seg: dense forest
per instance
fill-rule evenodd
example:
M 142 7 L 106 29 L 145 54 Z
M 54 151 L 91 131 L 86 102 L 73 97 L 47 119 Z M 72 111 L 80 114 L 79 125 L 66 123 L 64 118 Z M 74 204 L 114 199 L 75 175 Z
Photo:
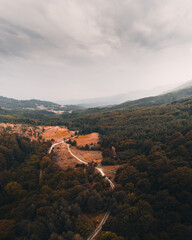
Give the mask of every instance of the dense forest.
M 93 219 L 94 214 L 102 213 L 106 211 L 111 200 L 111 192 L 108 185 L 99 174 L 94 174 L 94 167 L 90 165 L 87 167 L 83 166 L 75 169 L 70 168 L 62 170 L 46 155 L 51 142 L 32 142 L 28 139 L 4 132 L 0 136 L 0 224 L 0 239 L 21 239 L 40 240 L 48 239 L 52 240 L 73 239 L 83 239 L 91 233 L 95 227 L 95 222 Z
M 53 125 L 66 124 L 70 129 L 79 130 L 81 134 L 100 132 L 100 141 L 103 157 L 102 165 L 120 165 L 115 178 L 115 188 L 113 192 L 99 174 L 95 174 L 93 166 L 62 170 L 51 160 L 51 156 L 46 156 L 50 144 L 49 142 L 31 142 L 27 139 L 2 132 L 0 139 L 0 170 L 0 192 L 0 213 L 2 217 L 0 223 L 0 239 L 60 239 L 85 239 L 94 228 L 94 222 L 92 218 L 97 212 L 104 212 L 109 208 L 112 214 L 104 227 L 103 232 L 100 237 L 101 240 L 114 240 L 118 239 L 139 240 L 190 240 L 192 233 L 192 100 L 188 99 L 161 106 L 156 106 L 126 110 L 118 110 L 111 112 L 88 114 L 90 113 L 74 114 L 60 118 L 52 118 L 45 120 Z M 35 123 L 46 123 L 42 118 Z
M 152 239 L 157 240 L 173 240 L 191 239 L 192 229 L 192 123 L 192 100 L 185 100 L 160 107 L 136 108 L 126 111 L 119 111 L 100 114 L 92 114 L 73 119 L 68 123 L 70 127 L 79 128 L 84 133 L 96 131 L 101 134 L 101 144 L 103 151 L 103 164 L 107 165 L 118 164 L 123 164 L 116 174 L 116 188 L 113 197 L 113 203 L 111 207 L 112 214 L 109 221 L 105 224 L 105 231 L 110 231 L 123 236 L 127 239 L 136 240 L 148 240 Z M 114 155 L 114 148 L 116 152 Z

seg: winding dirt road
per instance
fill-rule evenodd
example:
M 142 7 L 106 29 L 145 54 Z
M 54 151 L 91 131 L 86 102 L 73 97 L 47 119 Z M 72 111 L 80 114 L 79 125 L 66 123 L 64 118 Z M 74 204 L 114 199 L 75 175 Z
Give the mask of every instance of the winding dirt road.
M 93 240 L 98 234 L 101 230 L 103 226 L 106 222 L 110 214 L 110 211 L 107 211 L 104 216 L 100 223 L 90 236 L 86 239 L 89 240 Z M 52 144 L 52 145 L 49 150 L 48 153 L 50 154 L 55 146 L 59 145 L 60 144 L 66 144 L 67 146 L 68 152 L 76 159 L 82 163 L 85 163 L 83 164 L 88 165 L 88 163 L 84 161 L 72 153 L 71 148 L 70 150 L 70 145 L 68 144 L 64 141 L 60 141 L 60 142 Z M 101 167 L 95 167 L 95 169 L 99 171 L 99 172 L 109 183 L 112 190 L 113 190 L 115 186 L 114 185 L 110 179 L 105 175 Z M 70 139 L 65 140 L 67 141 Z

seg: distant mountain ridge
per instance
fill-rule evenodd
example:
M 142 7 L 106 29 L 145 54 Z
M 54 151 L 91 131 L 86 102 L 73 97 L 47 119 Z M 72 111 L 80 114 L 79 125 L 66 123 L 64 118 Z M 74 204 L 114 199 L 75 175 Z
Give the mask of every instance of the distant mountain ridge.
M 174 91 L 183 89 L 192 86 L 192 80 L 191 80 L 187 82 L 178 86 L 178 84 L 169 84 L 165 86 L 159 86 L 155 88 L 147 90 L 137 90 L 115 95 L 103 97 L 90 98 L 84 99 L 70 99 L 62 101 L 58 101 L 56 102 L 63 105 L 67 104 L 71 104 L 79 106 L 85 108 L 90 108 L 103 107 L 121 104 L 128 101 L 132 101 L 149 97 L 161 95 L 159 94 L 165 94 Z
M 192 80 L 191 80 L 189 81 L 188 81 L 182 84 L 167 91 L 162 92 L 162 94 L 164 94 L 176 91 L 188 88 L 192 87 Z
M 53 108 L 58 107 L 61 105 L 47 101 L 43 101 L 34 99 L 28 100 L 17 100 L 12 98 L 8 98 L 6 97 L 0 96 L 0 107 L 8 109 L 16 109 L 21 108 L 19 109 L 28 108 L 32 108 L 37 109 L 38 106 L 43 106 L 49 108 Z
M 125 102 L 125 103 L 112 107 L 113 109 L 120 108 L 125 108 L 127 109 L 135 107 L 143 107 L 154 106 L 158 106 L 171 103 L 175 101 L 176 101 L 188 98 L 192 98 L 192 87 L 189 87 L 187 88 L 175 91 L 165 94 L 153 97 L 149 97 L 140 99 L 138 100 Z
M 171 91 L 165 93 L 160 95 L 147 97 L 140 98 L 136 100 L 124 100 L 127 98 L 127 94 L 122 94 L 114 96 L 103 98 L 97 98 L 100 102 L 95 102 L 96 99 L 92 99 L 88 104 L 81 102 L 78 104 L 77 102 L 76 105 L 62 105 L 49 101 L 38 100 L 34 99 L 28 100 L 18 100 L 11 98 L 0 96 L 0 108 L 7 110 L 36 110 L 47 111 L 59 114 L 65 113 L 71 113 L 72 111 L 81 110 L 84 108 L 90 108 L 83 111 L 90 112 L 104 112 L 113 110 L 124 109 L 128 109 L 136 107 L 158 106 L 176 101 L 183 99 L 192 97 L 192 79 L 184 84 L 181 85 Z M 99 103 L 101 107 L 95 107 L 99 105 Z M 117 104 L 114 103 L 117 102 Z
M 158 87 L 153 89 L 147 90 L 142 90 L 132 91 L 125 93 L 110 96 L 93 98 L 83 99 L 76 100 L 74 99 L 62 101 L 58 101 L 59 104 L 64 104 L 68 103 L 77 105 L 78 106 L 86 108 L 103 107 L 110 105 L 114 105 L 124 103 L 122 102 L 130 101 L 146 97 L 151 96 L 155 96 L 160 94 L 165 91 L 166 88 L 167 90 L 167 87 Z
M 61 114 L 64 111 L 70 111 L 80 109 L 80 107 L 71 105 L 62 106 L 56 103 L 51 102 L 49 101 L 45 101 L 33 99 L 29 100 L 18 100 L 11 98 L 0 96 L 0 108 L 4 109 L 13 110 L 41 110 L 52 111 L 56 113 L 60 111 Z
M 124 103 L 112 106 L 109 106 L 97 108 L 91 108 L 87 110 L 84 110 L 90 113 L 99 112 L 106 112 L 116 110 L 126 110 L 131 109 L 137 107 L 141 107 L 160 106 L 166 104 L 172 103 L 172 102 L 181 100 L 183 99 L 192 98 L 192 87 L 188 87 L 188 88 L 183 89 L 160 95 L 154 97 L 150 97 L 142 98 L 137 100 L 124 102 Z
M 189 81 L 181 85 L 176 88 L 173 89 L 173 91 L 179 90 L 187 88 L 192 87 L 192 80 Z

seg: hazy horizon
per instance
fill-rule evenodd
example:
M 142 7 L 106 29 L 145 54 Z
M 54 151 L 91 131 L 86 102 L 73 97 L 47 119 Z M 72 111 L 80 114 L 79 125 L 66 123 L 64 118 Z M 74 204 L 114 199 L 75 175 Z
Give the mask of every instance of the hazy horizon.
M 134 100 L 152 96 L 156 96 L 159 95 L 164 94 L 170 91 L 170 92 L 176 88 L 182 86 L 183 82 L 178 83 L 169 85 L 158 86 L 154 88 L 150 89 L 140 90 L 135 90 L 128 92 L 116 93 L 118 94 L 100 96 L 84 98 L 78 98 L 73 97 L 65 99 L 57 99 L 41 98 L 28 97 L 24 98 L 2 95 L 0 95 L 0 96 L 8 98 L 12 98 L 18 100 L 33 100 L 31 99 L 46 101 L 51 101 L 62 105 L 63 104 L 69 104 L 80 105 L 85 103 L 89 103 L 87 101 L 89 100 L 94 103 L 96 103 L 95 100 L 104 100 L 117 97 L 118 96 L 127 96 L 127 100 Z M 188 81 L 186 82 L 184 82 L 184 84 L 190 82 Z M 125 101 L 121 101 L 119 102 L 123 102 Z
M 0 95 L 20 99 L 39 99 L 57 102 L 72 99 L 88 99 L 115 95 L 142 90 L 146 91 L 159 87 L 180 85 L 192 79 L 192 34 L 190 28 L 192 21 L 192 2 L 188 0 L 172 0 L 166 1 L 148 0 L 144 1 L 140 0 L 133 1 L 127 0 L 118 1 L 96 0 L 89 1 L 85 0 L 80 1 L 76 0 L 45 0 L 40 1 L 34 0 L 0 0 Z

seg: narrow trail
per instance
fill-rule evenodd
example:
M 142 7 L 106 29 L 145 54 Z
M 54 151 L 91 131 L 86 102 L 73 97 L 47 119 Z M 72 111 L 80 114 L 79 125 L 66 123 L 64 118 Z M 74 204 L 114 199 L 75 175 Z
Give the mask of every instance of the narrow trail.
M 86 239 L 89 240 L 93 240 L 98 234 L 102 229 L 103 226 L 106 222 L 110 215 L 110 211 L 107 211 L 104 216 L 100 223 L 90 236 Z M 70 148 L 69 144 L 68 144 L 64 141 L 60 141 L 60 142 L 52 144 L 52 146 L 50 148 L 48 152 L 50 154 L 55 146 L 59 145 L 60 144 L 66 144 L 68 151 L 73 157 L 82 163 L 85 163 L 83 164 L 88 165 L 88 163 L 84 161 L 72 153 L 71 149 Z M 97 167 L 94 168 L 99 171 L 99 172 L 109 183 L 112 190 L 113 190 L 115 186 L 111 180 L 105 175 L 102 169 L 103 168 Z M 70 139 L 65 140 L 67 141 Z

